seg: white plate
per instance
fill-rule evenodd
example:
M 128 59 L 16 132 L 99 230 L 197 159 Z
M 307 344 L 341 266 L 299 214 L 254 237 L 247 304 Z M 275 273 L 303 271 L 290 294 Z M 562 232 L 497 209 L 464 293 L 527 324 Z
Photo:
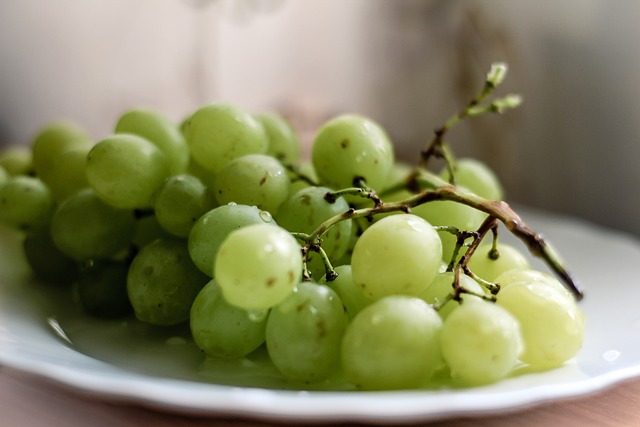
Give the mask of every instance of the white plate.
M 466 389 L 430 390 L 399 392 L 351 392 L 278 390 L 180 379 L 180 375 L 161 375 L 162 370 L 143 370 L 143 358 L 136 362 L 134 354 L 104 351 L 91 358 L 91 349 L 78 350 L 83 345 L 64 341 L 66 331 L 53 332 L 59 325 L 56 318 L 48 315 L 36 293 L 28 291 L 30 287 L 14 236 L 3 231 L 0 250 L 0 364 L 49 379 L 101 398 L 191 414 L 237 416 L 261 419 L 315 422 L 350 421 L 381 423 L 419 421 L 510 410 L 561 398 L 573 397 L 599 391 L 617 382 L 640 374 L 640 311 L 636 308 L 640 297 L 640 277 L 637 272 L 640 250 L 639 240 L 571 219 L 526 210 L 523 216 L 526 221 L 553 242 L 583 286 L 586 296 L 581 305 L 587 319 L 586 341 L 578 357 L 561 368 L 547 372 L 520 375 L 490 386 Z M 108 331 L 104 330 L 107 342 L 104 348 L 118 345 L 108 340 Z M 71 330 L 79 337 L 83 336 L 80 330 Z M 180 347 L 180 339 L 172 343 Z

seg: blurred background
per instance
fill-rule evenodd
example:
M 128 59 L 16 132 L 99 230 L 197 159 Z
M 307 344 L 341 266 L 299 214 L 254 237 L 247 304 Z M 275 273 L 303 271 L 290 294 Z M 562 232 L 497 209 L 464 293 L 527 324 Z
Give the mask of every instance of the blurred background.
M 155 107 L 179 122 L 201 104 L 216 101 L 234 102 L 252 111 L 275 110 L 287 115 L 308 145 L 316 128 L 328 118 L 343 112 L 361 112 L 381 122 L 396 143 L 398 157 L 413 163 L 435 127 L 464 105 L 479 89 L 492 61 L 507 61 L 511 71 L 499 93 L 518 92 L 526 99 L 522 107 L 504 116 L 492 116 L 469 121 L 448 136 L 456 154 L 477 156 L 495 169 L 506 186 L 508 200 L 576 216 L 640 236 L 640 54 L 638 50 L 640 2 L 632 0 L 540 0 L 535 2 L 500 0 L 135 0 L 0 0 L 0 145 L 29 144 L 37 130 L 48 122 L 66 118 L 80 123 L 98 140 L 108 135 L 122 112 L 133 107 Z

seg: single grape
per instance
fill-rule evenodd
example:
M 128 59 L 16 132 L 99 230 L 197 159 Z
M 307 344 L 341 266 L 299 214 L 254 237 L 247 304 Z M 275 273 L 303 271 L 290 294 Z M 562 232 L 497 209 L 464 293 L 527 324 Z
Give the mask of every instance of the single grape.
M 160 149 L 144 138 L 131 134 L 118 134 L 106 138 L 98 142 L 89 152 L 86 171 L 89 184 L 104 201 L 115 207 L 126 209 L 146 208 L 152 206 L 154 196 L 169 175 L 169 169 L 166 157 Z
M 419 298 L 405 296 L 389 296 L 378 300 L 360 311 L 347 327 L 342 343 L 341 355 L 342 367 L 349 381 L 364 389 L 392 389 L 415 388 L 424 384 L 442 364 L 441 354 L 438 339 L 442 321 L 434 309 Z
M 454 170 L 455 184 L 466 188 L 470 191 L 488 200 L 502 200 L 504 197 L 504 190 L 498 178 L 492 170 L 484 163 L 476 159 L 470 158 L 461 158 L 456 160 Z M 450 182 L 450 174 L 447 168 L 444 168 L 439 175 L 444 179 Z
M 419 296 L 421 299 L 430 304 L 438 305 L 443 303 L 453 292 L 454 273 L 449 271 L 445 271 L 437 274 L 435 278 Z M 483 287 L 474 280 L 465 274 L 460 274 L 460 285 L 466 290 L 473 293 L 464 293 L 460 296 L 464 301 L 473 299 L 478 300 L 482 298 L 476 295 L 483 295 L 486 293 Z M 444 319 L 458 306 L 460 305 L 458 301 L 450 299 L 438 310 L 439 315 Z
M 352 272 L 354 282 L 368 298 L 375 299 L 394 294 L 420 295 L 435 277 L 441 264 L 442 250 L 440 239 L 437 233 L 429 223 L 421 218 L 411 214 L 405 214 L 386 217 L 367 228 L 355 244 L 352 256 Z
M 33 167 L 32 152 L 30 148 L 26 146 L 22 146 L 14 145 L 16 146 L 11 146 L 4 149 L 0 152 L 0 166 L 5 169 L 9 176 L 30 175 L 33 171 Z
M 325 195 L 332 190 L 325 187 L 307 187 L 297 192 L 282 204 L 275 217 L 277 224 L 291 232 L 311 233 L 325 221 L 334 216 L 346 212 L 350 207 L 343 197 L 339 197 L 331 204 L 325 199 Z M 346 252 L 349 247 L 353 228 L 351 219 L 347 219 L 331 227 L 322 237 L 322 246 L 332 263 L 340 259 Z M 325 268 L 319 253 L 311 252 L 308 255 L 308 266 L 314 277 L 319 278 L 325 274 Z
M 334 189 L 340 189 L 354 186 L 354 179 L 361 178 L 365 180 L 368 187 L 378 191 L 383 189 L 386 185 L 394 163 L 393 147 L 385 131 L 376 123 L 370 119 L 356 115 L 344 115 L 333 119 L 322 126 L 315 138 L 312 148 L 312 160 L 314 168 L 323 184 Z
M 79 261 L 94 259 L 110 258 L 127 247 L 131 241 L 135 224 L 135 219 L 131 211 L 115 208 L 105 203 L 89 188 L 67 198 L 58 208 L 53 216 L 51 224 L 51 232 L 53 240 L 63 253 L 72 258 Z
M 127 284 L 128 264 L 121 262 L 103 261 L 94 263 L 89 267 L 84 269 L 78 281 L 78 294 L 81 303 L 86 312 L 94 316 L 104 318 L 116 318 L 126 316 L 132 312 L 132 308 L 127 295 Z
M 494 282 L 499 275 L 507 271 L 517 269 L 526 269 L 530 267 L 528 259 L 516 248 L 507 244 L 498 242 L 497 247 L 498 258 L 493 259 L 492 243 L 481 243 L 469 260 L 468 266 L 470 270 L 486 281 Z
M 239 358 L 249 354 L 265 342 L 265 331 L 267 320 L 267 316 L 257 319 L 245 310 L 231 305 L 224 299 L 215 281 L 211 280 L 199 293 L 192 306 L 190 314 L 190 329 L 196 345 L 209 357 Z
M 249 310 L 266 310 L 283 301 L 292 291 L 301 278 L 302 272 L 302 256 L 300 246 L 294 237 L 283 228 L 269 224 L 256 224 L 246 226 L 230 233 L 220 246 L 215 261 L 215 278 L 228 302 L 235 306 Z
M 500 290 L 497 296 L 497 304 L 508 310 L 520 323 L 524 345 L 524 351 L 520 359 L 535 369 L 549 369 L 557 367 L 575 356 L 581 348 L 584 336 L 584 317 L 574 299 L 555 286 L 539 281 L 528 283 L 524 282 L 512 284 Z
M 127 276 L 127 289 L 129 298 L 137 318 L 145 322 L 156 325 L 175 325 L 188 320 L 190 311 L 194 300 L 200 291 L 208 281 L 207 277 L 198 270 L 191 260 L 183 240 L 175 239 L 158 239 L 144 247 L 136 256 L 132 262 Z
M 350 265 L 341 265 L 334 268 L 335 272 L 339 275 L 337 278 L 331 281 L 326 281 L 326 276 L 323 276 L 320 283 L 325 284 L 334 291 L 336 292 L 343 304 L 347 313 L 352 320 L 360 311 L 373 302 L 374 301 L 363 295 L 363 293 L 356 286 L 352 277 L 352 270 Z
M 522 349 L 522 341 L 518 321 L 508 311 L 493 303 L 482 301 L 466 301 L 453 310 L 444 322 L 440 336 L 440 343 L 444 360 L 451 370 L 452 377 L 467 385 L 478 385 L 496 382 L 506 377 L 515 367 Z
M 451 226 L 463 231 L 476 231 L 480 226 L 487 216 L 485 213 L 468 206 L 452 201 L 432 201 L 413 208 L 412 213 L 421 217 L 434 226 Z M 438 232 L 442 242 L 443 258 L 446 262 L 450 261 L 452 257 L 456 242 L 456 236 L 444 230 Z M 462 248 L 459 253 L 460 258 L 464 253 L 466 248 Z
M 217 175 L 214 189 L 214 193 L 219 204 L 223 205 L 232 202 L 249 205 L 256 206 L 260 209 L 275 213 L 281 205 L 289 196 L 290 182 L 285 168 L 273 157 L 261 154 L 251 154 L 236 158 L 228 162 Z
M 266 133 L 261 123 L 245 110 L 233 105 L 223 104 L 210 104 L 200 108 L 190 117 L 186 127 L 186 139 L 191 151 L 193 159 L 208 171 L 215 173 L 220 172 L 228 162 L 235 158 L 249 154 L 261 154 L 266 152 L 268 147 L 268 141 Z
M 180 237 L 187 237 L 196 221 L 204 214 L 216 206 L 215 198 L 204 184 L 196 177 L 186 174 L 172 176 L 167 180 L 156 196 L 154 208 L 158 222 L 167 232 Z
M 168 160 L 169 168 L 172 175 L 180 174 L 186 171 L 190 157 L 189 150 L 184 137 L 179 128 L 173 121 L 158 111 L 147 109 L 136 109 L 125 112 L 119 119 L 114 130 L 116 134 L 126 133 L 138 135 L 148 140 L 158 147 L 165 155 Z
M 300 144 L 297 135 L 292 127 L 281 115 L 274 113 L 262 113 L 255 116 L 260 121 L 264 128 L 268 139 L 268 145 L 267 154 L 271 155 L 277 159 L 288 164 L 295 164 L 299 161 L 300 155 Z
M 49 223 L 54 210 L 54 203 L 53 198 L 49 189 L 40 179 L 27 176 L 17 176 L 10 179 L 0 187 L 0 222 L 10 227 L 26 231 L 31 231 L 45 228 Z
M 216 207 L 198 219 L 192 228 L 188 238 L 188 250 L 195 265 L 204 273 L 211 277 L 215 277 L 215 266 L 214 262 L 220 246 L 226 237 L 233 231 L 248 225 L 265 223 L 274 224 L 271 214 L 254 206 L 233 204 Z
M 274 307 L 269 313 L 266 331 L 266 343 L 270 358 L 277 368 L 288 378 L 300 381 L 315 382 L 325 379 L 335 372 L 339 365 L 340 347 L 347 322 L 342 303 L 334 291 L 324 285 L 308 282 L 298 283 L 296 290 L 281 303 Z
M 86 174 L 87 157 L 91 147 L 87 146 L 68 149 L 68 150 L 57 154 L 49 163 L 50 168 L 46 174 L 42 174 L 41 177 L 51 190 L 54 197 L 57 201 L 62 201 L 81 190 L 89 186 Z
M 52 239 L 49 229 L 45 229 L 38 232 L 29 234 L 24 238 L 23 246 L 25 257 L 31 269 L 37 278 L 46 282 L 63 285 L 69 285 L 74 282 L 78 274 L 78 263 L 63 253 L 55 244 Z

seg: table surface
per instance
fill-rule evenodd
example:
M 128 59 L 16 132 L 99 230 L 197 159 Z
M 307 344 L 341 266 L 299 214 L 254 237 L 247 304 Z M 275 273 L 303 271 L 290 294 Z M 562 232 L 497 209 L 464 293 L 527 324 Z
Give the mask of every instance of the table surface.
M 120 427 L 147 426 L 161 427 L 165 426 L 180 427 L 207 426 L 211 427 L 228 426 L 242 427 L 253 426 L 271 426 L 275 424 L 242 419 L 196 418 L 157 411 L 122 403 L 112 403 L 89 397 L 38 378 L 6 368 L 0 368 L 0 425 L 7 427 L 69 427 L 90 425 L 94 427 L 116 426 Z M 455 419 L 421 424 L 434 427 L 447 426 L 451 427 L 518 426 L 539 426 L 543 425 L 571 427 L 596 426 L 600 427 L 615 426 L 640 426 L 640 378 L 621 383 L 596 394 L 574 399 L 551 402 L 533 407 L 504 414 L 498 414 L 480 417 Z

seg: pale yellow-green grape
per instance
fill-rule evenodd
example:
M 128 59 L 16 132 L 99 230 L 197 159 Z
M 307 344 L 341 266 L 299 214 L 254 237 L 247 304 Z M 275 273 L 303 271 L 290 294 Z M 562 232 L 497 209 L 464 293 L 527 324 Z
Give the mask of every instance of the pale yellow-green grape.
M 0 223 L 24 231 L 30 231 L 42 229 L 48 225 L 54 210 L 54 203 L 53 198 L 49 189 L 40 179 L 27 176 L 17 176 L 9 179 L 7 182 L 0 186 Z
M 220 205 L 232 202 L 254 206 L 275 214 L 282 203 L 288 198 L 290 189 L 290 181 L 286 171 L 282 164 L 272 156 L 261 154 L 251 154 L 236 158 L 228 162 L 217 175 L 214 190 L 215 197 Z
M 63 253 L 72 258 L 79 261 L 109 258 L 126 248 L 130 244 L 135 225 L 135 219 L 132 211 L 115 208 L 105 203 L 90 189 L 85 189 L 71 196 L 60 204 L 53 216 L 51 224 L 51 233 L 54 241 Z
M 528 283 L 522 282 L 513 284 L 501 289 L 497 296 L 497 304 L 508 310 L 520 322 L 524 344 L 524 351 L 521 357 L 522 361 L 537 369 L 549 369 L 557 367 L 574 357 L 581 348 L 584 335 L 584 318 L 582 313 L 573 298 L 560 290 L 556 286 L 547 284 L 541 281 Z
M 468 266 L 470 270 L 481 278 L 490 282 L 494 282 L 498 276 L 507 271 L 515 269 L 528 269 L 530 265 L 529 261 L 521 251 L 510 245 L 498 242 L 497 249 L 499 256 L 493 260 L 492 255 L 492 243 L 488 242 L 484 242 L 479 245 L 470 260 Z
M 421 299 L 405 296 L 390 296 L 381 299 L 368 306 L 358 313 L 348 326 L 342 342 L 341 357 L 342 366 L 348 380 L 363 389 L 395 389 L 414 388 L 423 385 L 442 364 L 439 337 L 442 322 L 436 311 Z
M 394 294 L 420 295 L 436 276 L 441 265 L 442 247 L 437 232 L 426 220 L 411 214 L 403 214 L 386 217 L 367 228 L 355 244 L 352 256 L 352 273 L 355 284 L 368 298 L 375 299 Z
M 132 312 L 132 308 L 127 293 L 127 286 L 128 264 L 124 262 L 104 261 L 92 263 L 90 267 L 83 269 L 80 277 L 77 282 L 79 299 L 85 311 L 94 316 L 105 318 L 116 318 L 126 316 Z
M 256 224 L 246 226 L 230 233 L 220 246 L 215 259 L 215 278 L 228 302 L 238 307 L 255 311 L 266 310 L 278 304 L 290 295 L 302 277 L 302 260 L 301 247 L 293 236 L 283 228 L 269 224 Z
M 196 221 L 207 212 L 217 206 L 214 196 L 204 184 L 196 177 L 186 174 L 172 176 L 166 181 L 157 194 L 154 204 L 154 210 L 159 224 L 169 233 L 179 237 L 187 237 Z
M 470 158 L 461 158 L 456 160 L 454 170 L 455 184 L 466 188 L 476 194 L 486 199 L 493 200 L 502 200 L 504 197 L 504 192 L 501 184 L 495 173 L 484 163 L 476 159 Z M 440 176 L 448 182 L 450 179 L 450 173 L 446 167 L 441 171 Z
M 308 282 L 301 282 L 296 288 L 283 302 L 272 308 L 268 317 L 266 333 L 266 343 L 270 358 L 276 367 L 288 378 L 300 381 L 315 382 L 325 379 L 335 372 L 339 365 L 340 347 L 344 332 L 348 322 L 342 303 L 334 291 L 324 285 Z
M 45 282 L 61 285 L 69 285 L 73 283 L 78 275 L 79 267 L 78 263 L 62 252 L 55 244 L 52 239 L 49 229 L 45 229 L 34 233 L 27 234 L 23 242 L 23 247 L 25 258 L 31 269 L 37 278 Z
M 192 305 L 190 316 L 190 329 L 196 345 L 208 356 L 223 358 L 238 358 L 247 355 L 264 343 L 267 317 L 263 316 L 259 318 L 245 310 L 231 305 L 224 299 L 215 281 L 211 280 L 199 293 Z
M 326 284 L 330 288 L 336 292 L 343 304 L 349 317 L 352 318 L 356 316 L 360 311 L 373 302 L 372 300 L 363 295 L 363 294 L 356 286 L 353 280 L 351 266 L 349 265 L 341 265 L 334 268 L 335 272 L 338 274 L 337 278 L 331 281 L 326 282 L 326 276 L 322 277 L 320 283 Z
M 191 308 L 194 300 L 209 279 L 196 268 L 189 256 L 184 240 L 178 239 L 159 239 L 144 247 L 136 256 L 130 266 L 127 278 L 127 292 L 137 318 L 145 322 L 156 325 L 173 325 L 188 321 Z
M 493 303 L 482 301 L 466 301 L 454 309 L 444 322 L 440 337 L 440 343 L 443 357 L 451 372 L 452 377 L 467 385 L 478 385 L 496 382 L 510 374 L 516 365 L 522 349 L 522 341 L 518 321 L 505 309 Z
M 532 269 L 512 269 L 501 274 L 495 279 L 495 283 L 499 284 L 501 288 L 518 283 L 523 283 L 542 282 L 556 288 L 567 295 L 572 296 L 569 290 L 558 280 L 552 276 L 544 272 Z
M 445 271 L 438 274 L 423 292 L 418 296 L 429 304 L 439 305 L 443 303 L 454 291 L 453 287 L 454 273 Z M 474 280 L 465 274 L 460 274 L 460 284 L 464 289 L 476 294 L 462 293 L 461 298 L 465 301 L 472 299 L 481 299 L 478 295 L 484 295 L 486 292 L 483 287 Z M 439 315 L 444 319 L 460 304 L 457 300 L 449 299 L 438 311 Z
M 451 226 L 464 231 L 476 231 L 488 215 L 471 207 L 452 201 L 433 201 L 416 207 L 412 209 L 412 213 L 421 217 L 434 226 Z M 446 231 L 439 231 L 439 235 L 442 241 L 443 253 L 443 259 L 447 262 L 451 261 L 456 242 L 456 237 L 452 234 Z M 461 256 L 465 251 L 463 247 L 458 255 Z
M 57 201 L 63 201 L 68 197 L 89 186 L 86 174 L 86 167 L 88 154 L 91 148 L 90 146 L 69 149 L 54 156 L 52 161 L 49 164 L 50 168 L 47 173 L 42 175 L 43 181 L 46 176 L 46 183 Z
M 139 136 L 131 134 L 117 134 L 106 138 L 98 142 L 90 151 L 87 160 L 87 176 L 89 183 L 99 197 L 109 204 L 116 207 L 126 209 L 146 208 L 152 206 L 154 196 L 169 176 L 169 168 L 167 158 L 161 150 L 149 141 Z
M 253 206 L 233 204 L 216 207 L 198 219 L 192 228 L 188 238 L 188 247 L 191 258 L 199 269 L 210 277 L 215 277 L 215 258 L 224 239 L 233 231 L 248 225 L 266 223 L 275 225 L 272 215 Z
M 297 135 L 291 125 L 279 114 L 267 112 L 255 115 L 262 124 L 266 132 L 268 140 L 268 145 L 267 154 L 271 155 L 277 159 L 288 164 L 295 164 L 299 161 L 300 155 L 300 144 Z
M 160 112 L 148 109 L 134 109 L 123 114 L 119 119 L 116 125 L 114 133 L 118 134 L 123 133 L 128 133 L 138 135 L 148 140 L 157 146 L 165 155 L 168 161 L 171 174 L 179 174 L 184 173 L 187 169 L 190 157 L 189 149 L 187 145 L 184 137 L 177 124 Z
M 384 129 L 371 119 L 357 115 L 342 115 L 331 120 L 322 126 L 315 137 L 312 148 L 312 160 L 314 168 L 323 184 L 336 190 L 354 186 L 354 178 L 361 178 L 365 180 L 368 187 L 378 191 L 382 190 L 387 183 L 394 163 L 394 156 L 393 147 Z
M 261 154 L 266 153 L 268 146 L 268 139 L 262 124 L 248 112 L 237 106 L 226 104 L 211 104 L 199 108 L 190 118 L 186 126 L 186 139 L 191 151 L 192 158 L 204 168 L 210 172 L 217 173 L 221 171 L 227 163 L 235 158 L 249 154 Z
M 312 232 L 325 221 L 334 216 L 345 212 L 350 208 L 342 196 L 333 203 L 329 203 L 324 197 L 331 190 L 325 187 L 306 187 L 289 198 L 281 206 L 275 218 L 279 225 L 291 232 L 308 233 Z M 344 220 L 329 229 L 322 237 L 322 246 L 332 263 L 340 259 L 346 252 L 350 243 L 353 225 L 351 220 Z M 311 251 L 308 255 L 308 267 L 316 280 L 325 275 L 325 267 L 319 254 Z
M 26 146 L 11 146 L 5 149 L 0 152 L 0 164 L 6 171 L 9 176 L 14 176 L 27 175 L 33 172 L 32 152 L 30 148 Z

